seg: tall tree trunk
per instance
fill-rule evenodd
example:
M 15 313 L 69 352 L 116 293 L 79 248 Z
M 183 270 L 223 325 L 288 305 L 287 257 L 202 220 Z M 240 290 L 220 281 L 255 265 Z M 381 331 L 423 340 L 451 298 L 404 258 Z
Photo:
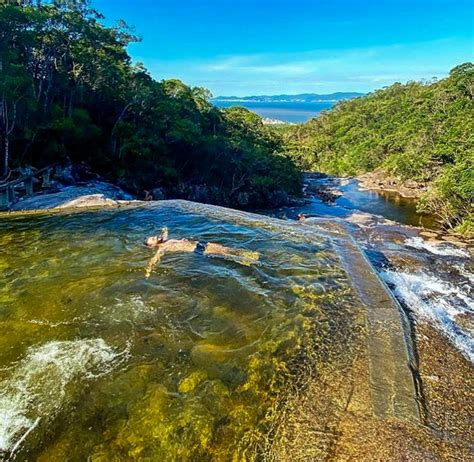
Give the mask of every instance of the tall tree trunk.
M 3 142 L 2 150 L 3 148 L 2 178 L 6 178 L 9 173 L 10 149 L 10 145 L 9 138 L 13 131 L 16 125 L 17 111 L 17 101 L 13 105 L 13 114 L 11 122 L 9 116 L 9 110 L 8 103 L 6 99 L 5 95 L 2 95 L 0 102 L 0 132 Z
M 128 109 L 132 106 L 132 102 L 130 102 L 124 107 L 116 121 L 111 131 L 111 136 L 110 134 L 111 141 L 111 145 L 112 153 L 115 157 L 117 154 L 118 142 L 117 138 L 115 134 L 117 127 L 122 121 L 124 118 Z

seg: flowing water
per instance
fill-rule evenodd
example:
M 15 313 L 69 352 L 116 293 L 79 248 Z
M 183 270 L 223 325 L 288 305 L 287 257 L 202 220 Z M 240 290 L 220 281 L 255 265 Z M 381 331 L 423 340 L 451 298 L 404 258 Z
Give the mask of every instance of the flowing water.
M 296 218 L 298 213 L 303 213 L 309 216 L 327 216 L 345 219 L 350 217 L 355 212 L 362 212 L 385 218 L 404 225 L 419 226 L 429 229 L 439 229 L 441 224 L 432 216 L 418 213 L 415 199 L 403 197 L 396 192 L 384 191 L 373 191 L 361 188 L 358 181 L 353 178 L 323 177 L 306 173 L 304 191 L 308 200 L 304 205 L 293 208 L 284 208 L 284 214 L 290 218 Z M 324 200 L 318 197 L 318 191 L 327 191 L 336 194 L 329 200 Z
M 283 209 L 275 215 L 294 219 L 298 213 L 304 213 L 308 217 L 314 217 L 315 222 L 329 218 L 344 221 L 349 224 L 351 231 L 381 276 L 415 321 L 427 322 L 443 334 L 470 362 L 474 364 L 474 274 L 473 247 L 468 245 L 457 245 L 442 240 L 443 234 L 440 225 L 434 217 L 417 213 L 416 200 L 402 197 L 396 193 L 390 192 L 371 191 L 361 188 L 355 179 L 329 177 L 308 174 L 305 178 L 306 205 Z M 430 231 L 431 238 L 421 235 L 421 227 Z M 325 191 L 335 193 L 327 199 Z M 317 196 L 321 190 L 325 200 Z
M 340 342 L 348 359 L 351 353 L 351 335 L 363 328 L 353 326 L 357 306 L 346 275 L 328 239 L 319 233 L 271 220 L 235 216 L 231 221 L 220 213 L 210 213 L 167 205 L 150 205 L 90 211 L 5 215 L 0 216 L 0 269 L 2 276 L 0 295 L 0 459 L 11 460 L 235 460 L 256 458 L 262 450 L 262 441 L 270 439 L 276 408 L 304 371 L 307 355 L 324 360 L 324 345 Z M 260 253 L 259 262 L 246 266 L 233 259 L 211 258 L 196 253 L 166 255 L 148 280 L 143 271 L 152 252 L 143 246 L 143 239 L 166 224 L 173 238 L 193 238 Z
M 428 322 L 454 344 L 465 357 L 473 361 L 472 249 L 421 237 L 419 229 L 404 225 L 420 221 L 412 202 L 400 208 L 400 200 L 375 196 L 341 180 L 345 195 L 330 204 L 313 197 L 304 207 L 279 211 L 291 218 L 301 211 L 318 217 L 303 226 L 297 223 L 211 207 L 174 202 L 73 212 L 70 211 L 0 215 L 0 395 L 0 460 L 80 461 L 139 460 L 260 460 L 271 451 L 272 442 L 285 415 L 285 402 L 315 373 L 322 387 L 315 393 L 324 411 L 317 416 L 321 439 L 346 410 L 354 388 L 368 391 L 355 407 L 369 419 L 378 405 L 382 414 L 400 398 L 399 414 L 407 414 L 406 403 L 415 403 L 403 346 L 395 350 L 388 334 L 373 338 L 366 315 L 375 305 L 364 306 L 353 285 L 373 276 L 346 263 L 359 259 L 356 246 L 344 265 L 333 239 L 334 221 L 342 219 L 379 273 L 415 321 Z M 153 253 L 142 245 L 144 238 L 167 225 L 172 238 L 190 238 L 259 253 L 259 261 L 251 263 L 237 259 L 210 257 L 198 253 L 165 255 L 148 280 L 144 269 Z M 378 215 L 364 213 L 362 221 L 354 219 L 371 208 L 376 204 Z M 405 375 L 403 382 L 388 380 L 393 373 Z M 366 295 L 376 287 L 366 286 Z

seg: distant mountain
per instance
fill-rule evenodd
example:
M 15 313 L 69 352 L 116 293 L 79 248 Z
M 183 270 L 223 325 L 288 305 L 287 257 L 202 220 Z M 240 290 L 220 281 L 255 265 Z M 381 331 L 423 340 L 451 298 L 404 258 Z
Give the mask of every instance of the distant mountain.
M 364 95 L 363 93 L 351 92 L 338 92 L 336 93 L 320 95 L 322 94 L 309 94 L 287 95 L 279 95 L 267 96 L 269 95 L 240 97 L 232 96 L 219 96 L 211 99 L 212 101 L 227 102 L 302 102 L 310 103 L 317 102 L 336 102 L 342 100 L 353 99 Z

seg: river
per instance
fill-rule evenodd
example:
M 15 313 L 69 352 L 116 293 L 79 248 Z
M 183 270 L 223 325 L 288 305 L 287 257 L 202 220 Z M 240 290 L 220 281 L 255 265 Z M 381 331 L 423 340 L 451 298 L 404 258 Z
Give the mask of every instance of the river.
M 313 376 L 319 403 L 327 403 L 317 419 L 324 429 L 339 419 L 355 389 L 368 390 L 375 385 L 363 372 L 369 369 L 366 313 L 370 306 L 363 307 L 355 292 L 349 273 L 345 270 L 331 237 L 334 217 L 342 221 L 413 318 L 428 322 L 472 362 L 472 261 L 469 248 L 423 238 L 419 229 L 405 224 L 420 223 L 412 204 L 359 190 L 355 183 L 336 180 L 344 194 L 329 202 L 316 198 L 310 190 L 320 178 L 306 181 L 308 201 L 303 207 L 272 212 L 287 221 L 212 207 L 163 202 L 93 210 L 3 214 L 0 219 L 0 267 L 3 283 L 0 289 L 0 458 L 7 460 L 262 460 L 274 440 L 285 438 L 276 430 L 291 420 L 284 404 Z M 259 261 L 252 264 L 228 258 L 207 258 L 197 253 L 167 255 L 147 280 L 143 271 L 152 253 L 142 245 L 144 237 L 167 225 L 173 238 L 190 238 L 259 253 Z M 302 225 L 291 219 L 302 211 L 309 216 Z M 357 407 L 369 422 L 370 408 Z
M 356 179 L 327 177 L 308 174 L 305 178 L 306 205 L 270 212 L 279 218 L 294 219 L 302 212 L 307 217 L 305 223 L 316 223 L 331 219 L 343 220 L 380 275 L 390 287 L 394 294 L 414 318 L 424 320 L 432 324 L 450 340 L 469 361 L 474 362 L 474 277 L 473 246 L 454 239 L 452 243 L 435 217 L 420 214 L 416 210 L 416 199 L 402 197 L 398 194 L 368 190 L 361 187 Z

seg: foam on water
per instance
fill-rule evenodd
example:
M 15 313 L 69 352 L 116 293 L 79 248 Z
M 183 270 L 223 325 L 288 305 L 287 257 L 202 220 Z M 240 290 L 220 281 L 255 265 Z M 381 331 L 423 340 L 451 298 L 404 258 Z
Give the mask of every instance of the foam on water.
M 429 322 L 443 333 L 470 361 L 474 363 L 474 332 L 470 329 L 461 327 L 457 318 L 461 316 L 474 316 L 474 303 L 469 286 L 459 287 L 423 272 L 410 273 L 387 270 L 381 272 L 381 275 L 386 282 L 393 287 L 394 294 L 412 310 L 417 317 Z
M 100 307 L 100 321 L 107 323 L 115 323 L 120 324 L 125 322 L 132 325 L 139 324 L 146 321 L 155 313 L 156 309 L 151 305 L 145 302 L 139 294 L 121 299 L 117 297 L 113 306 L 104 305 Z
M 112 311 L 114 315 L 114 317 L 121 321 L 120 315 L 127 319 L 132 319 L 136 321 L 140 320 L 145 317 L 153 314 L 156 309 L 144 302 L 140 295 L 134 295 L 129 298 L 125 300 L 117 299 L 117 303 Z M 106 308 L 109 313 L 111 308 Z
M 474 285 L 474 274 L 472 273 L 467 269 L 465 264 L 456 264 L 458 265 L 454 265 L 454 266 L 463 277 L 467 279 L 470 283 Z
M 412 237 L 404 241 L 405 245 L 409 247 L 427 251 L 433 254 L 441 256 L 450 256 L 463 258 L 467 258 L 470 256 L 467 252 L 452 245 L 446 244 L 444 243 L 436 245 L 426 241 L 420 237 Z
M 66 387 L 74 380 L 89 380 L 109 372 L 117 363 L 117 359 L 123 354 L 116 351 L 101 338 L 95 339 L 68 341 L 53 341 L 37 347 L 31 347 L 24 358 L 14 370 L 9 378 L 0 383 L 0 452 L 14 452 L 33 429 L 43 420 L 49 420 L 60 410 L 67 400 Z

